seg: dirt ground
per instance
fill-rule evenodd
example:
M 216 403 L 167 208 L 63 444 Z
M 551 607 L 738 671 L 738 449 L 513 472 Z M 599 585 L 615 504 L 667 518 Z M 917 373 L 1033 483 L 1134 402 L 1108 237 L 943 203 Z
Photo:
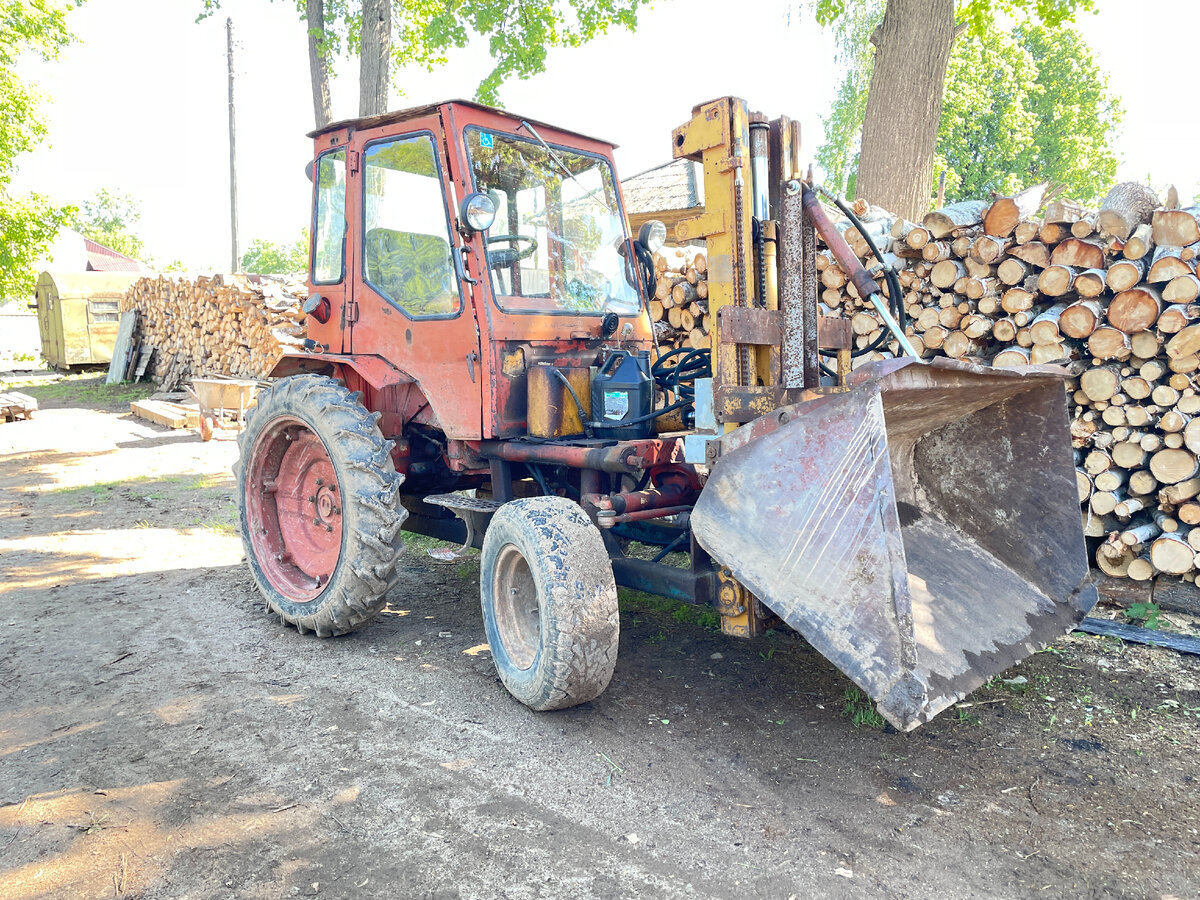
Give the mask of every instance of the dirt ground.
M 483 643 L 475 561 L 436 564 L 415 539 L 386 613 L 358 634 L 327 641 L 300 635 L 265 615 L 241 560 L 230 471 L 237 445 L 159 428 L 129 417 L 126 393 L 70 382 L 34 389 L 44 409 L 32 420 L 0 427 L 0 898 L 449 898 L 1192 897 L 1200 896 L 1200 660 L 1162 650 L 1080 635 L 1065 638 L 910 735 L 875 728 L 846 679 L 795 635 L 779 633 L 750 643 L 724 638 L 703 615 L 640 595 L 624 594 L 620 657 L 611 688 L 595 702 L 559 713 L 535 714 L 506 696 Z

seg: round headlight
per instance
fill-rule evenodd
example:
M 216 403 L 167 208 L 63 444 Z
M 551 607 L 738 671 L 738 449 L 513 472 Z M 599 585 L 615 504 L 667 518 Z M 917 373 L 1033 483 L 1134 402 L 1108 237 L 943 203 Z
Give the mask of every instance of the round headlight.
M 488 195 L 478 192 L 473 192 L 463 200 L 460 212 L 462 222 L 470 229 L 475 232 L 482 232 L 490 228 L 494 221 L 496 214 L 496 207 L 494 202 Z
M 652 253 L 658 251 L 666 243 L 667 233 L 665 224 L 658 220 L 649 220 L 640 227 L 637 240 Z

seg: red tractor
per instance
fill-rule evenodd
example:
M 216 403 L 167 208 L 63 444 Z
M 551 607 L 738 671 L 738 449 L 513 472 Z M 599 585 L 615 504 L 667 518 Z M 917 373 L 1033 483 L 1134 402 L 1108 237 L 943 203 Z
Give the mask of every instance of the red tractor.
M 709 242 L 711 312 L 721 320 L 708 349 L 659 352 L 647 313 L 652 229 L 631 240 L 609 144 L 472 103 L 456 101 L 335 124 L 314 133 L 312 246 L 306 350 L 284 357 L 248 418 L 237 479 L 243 537 L 251 571 L 271 610 L 303 632 L 337 636 L 365 625 L 388 602 L 407 529 L 481 549 L 481 598 L 487 638 L 501 678 L 513 695 L 535 709 L 560 708 L 592 699 L 605 689 L 615 668 L 619 628 L 617 583 L 716 608 L 727 633 L 751 636 L 778 617 L 797 629 L 863 687 L 898 728 L 913 728 L 997 672 L 1073 627 L 1094 601 L 1077 517 L 1061 378 L 1045 371 L 999 375 L 974 366 L 898 359 L 848 372 L 844 337 L 816 315 L 815 292 L 802 291 L 804 228 L 814 226 L 834 247 L 837 235 L 790 161 L 786 128 L 779 131 L 785 170 L 771 177 L 743 102 L 727 97 L 703 106 L 675 134 L 675 153 L 704 162 L 707 208 L 691 227 Z M 966 503 L 937 480 L 951 457 L 956 475 L 987 472 L 979 497 Z M 818 374 L 819 332 L 842 362 L 836 379 Z M 658 549 L 642 558 L 624 553 L 631 541 Z M 860 293 L 881 291 L 858 266 Z M 763 235 L 777 236 L 779 260 L 764 251 Z M 686 567 L 663 562 L 672 550 L 687 554 Z M 1008 462 L 995 459 L 993 439 L 1005 441 Z M 783 213 L 779 223 L 768 217 L 772 195 Z M 981 437 L 964 453 L 964 428 Z M 1020 538 L 1004 517 L 1024 517 Z M 1024 471 L 1035 460 L 1045 475 Z

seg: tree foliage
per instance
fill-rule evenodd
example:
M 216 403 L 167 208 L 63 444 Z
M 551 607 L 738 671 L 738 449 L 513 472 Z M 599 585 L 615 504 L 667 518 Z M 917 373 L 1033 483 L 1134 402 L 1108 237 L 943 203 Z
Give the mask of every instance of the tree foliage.
M 1074 21 L 1076 13 L 1093 11 L 1095 0 L 962 0 L 956 6 L 956 21 L 964 24 L 973 34 L 980 35 L 994 27 L 996 12 L 1015 18 L 1035 17 L 1045 25 L 1053 27 Z M 882 14 L 882 3 L 878 0 L 816 0 L 813 4 L 816 21 L 823 26 L 836 25 L 844 16 L 857 14 L 864 7 L 880 7 L 880 18 Z
M 1120 103 L 1108 92 L 1106 76 L 1100 71 L 1090 48 L 1075 29 L 1024 22 L 1008 33 L 993 26 L 991 10 L 1044 13 L 1046 22 L 1063 22 L 1072 10 L 1069 3 L 991 4 L 979 0 L 958 7 L 964 33 L 955 42 L 947 72 L 934 167 L 935 176 L 946 173 L 946 202 L 1010 192 L 1045 180 L 1062 185 L 1068 195 L 1085 202 L 1104 194 L 1115 178 L 1116 158 L 1110 147 L 1122 114 Z M 873 62 L 871 52 L 852 58 L 830 117 L 825 119 L 826 139 L 816 158 L 828 172 L 830 189 L 853 196 L 862 121 Z M 833 22 L 843 48 L 866 45 L 848 32 L 848 23 L 859 21 L 852 29 L 858 37 L 883 13 L 884 2 L 864 0 L 843 7 Z M 1091 9 L 1090 3 L 1080 3 L 1077 9 Z M 834 0 L 821 0 L 820 9 Z
M 0 299 L 31 294 L 36 277 L 34 266 L 73 210 L 57 206 L 41 195 L 14 196 L 11 191 L 18 156 L 35 148 L 45 137 L 45 126 L 38 116 L 39 95 L 17 76 L 15 69 L 18 58 L 27 53 L 51 61 L 72 38 L 65 23 L 69 8 L 80 2 L 65 3 L 54 0 L 0 0 L 0 124 L 0 208 Z
M 306 272 L 308 268 L 309 239 L 306 229 L 299 240 L 291 244 L 280 244 L 262 239 L 254 239 L 242 257 L 242 267 L 245 272 L 257 274 L 294 274 Z
M 1099 71 L 1089 47 L 1073 29 L 1023 25 L 1008 33 L 994 31 L 980 36 L 969 34 L 957 43 L 951 60 L 939 133 L 935 172 L 946 171 L 946 200 L 988 197 L 990 192 L 1011 193 L 1044 180 L 1061 186 L 1069 196 L 1084 202 L 1095 201 L 1107 191 L 1115 179 L 1117 160 L 1111 148 L 1112 137 L 1122 113 L 1120 105 L 1107 91 L 1107 78 Z
M 91 199 L 84 202 L 72 225 L 83 236 L 129 257 L 140 259 L 144 256 L 144 241 L 133 231 L 141 215 L 139 202 L 128 195 L 101 188 Z
M 501 85 L 511 76 L 524 79 L 543 72 L 549 48 L 580 46 L 615 25 L 633 29 L 636 25 L 638 8 L 647 0 L 392 0 L 392 70 L 415 64 L 431 71 L 446 62 L 449 50 L 465 47 L 474 36 L 486 39 L 494 67 L 476 89 L 477 100 L 495 105 Z M 318 45 L 328 64 L 341 55 L 357 55 L 361 45 L 361 4 L 345 0 L 324 0 L 324 25 Z M 221 7 L 221 0 L 204 0 L 200 19 L 212 14 Z M 302 20 L 306 18 L 306 0 L 294 0 Z

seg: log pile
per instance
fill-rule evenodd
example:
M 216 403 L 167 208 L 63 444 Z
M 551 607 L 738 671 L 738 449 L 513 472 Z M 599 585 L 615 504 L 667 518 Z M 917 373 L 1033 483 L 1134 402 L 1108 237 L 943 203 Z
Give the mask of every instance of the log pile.
M 150 353 L 150 373 L 165 391 L 174 390 L 190 378 L 211 375 L 257 378 L 266 377 L 287 347 L 299 345 L 304 337 L 304 314 L 300 307 L 308 292 L 303 282 L 257 275 L 215 275 L 192 278 L 146 277 L 132 284 L 120 308 L 139 310 L 139 333 L 136 338 L 142 354 Z
M 679 247 L 664 247 L 654 254 L 656 285 L 655 295 L 650 304 L 650 316 L 656 340 L 661 350 L 684 346 L 698 349 L 710 346 L 710 319 L 708 311 L 707 256 L 693 247 Z
M 1076 376 L 1067 382 L 1084 530 L 1096 546 L 1095 563 L 1106 575 L 1147 581 L 1160 573 L 1196 582 L 1200 562 L 1200 207 L 1177 209 L 1162 207 L 1156 194 L 1142 184 L 1117 184 L 1094 212 L 1063 199 L 1046 203 L 1041 218 L 1032 217 L 1043 205 L 1044 186 L 987 203 L 961 203 L 930 214 L 919 223 L 890 218 L 861 204 L 856 212 L 870 217 L 875 243 L 898 271 L 911 341 L 924 357 L 942 355 L 995 366 L 1058 362 Z M 867 347 L 884 333 L 876 312 L 861 300 L 829 251 L 818 255 L 823 315 L 850 317 L 858 348 Z M 871 251 L 852 227 L 844 233 L 854 251 L 866 261 Z M 892 356 L 898 350 L 895 340 L 884 340 L 878 349 L 855 362 Z

